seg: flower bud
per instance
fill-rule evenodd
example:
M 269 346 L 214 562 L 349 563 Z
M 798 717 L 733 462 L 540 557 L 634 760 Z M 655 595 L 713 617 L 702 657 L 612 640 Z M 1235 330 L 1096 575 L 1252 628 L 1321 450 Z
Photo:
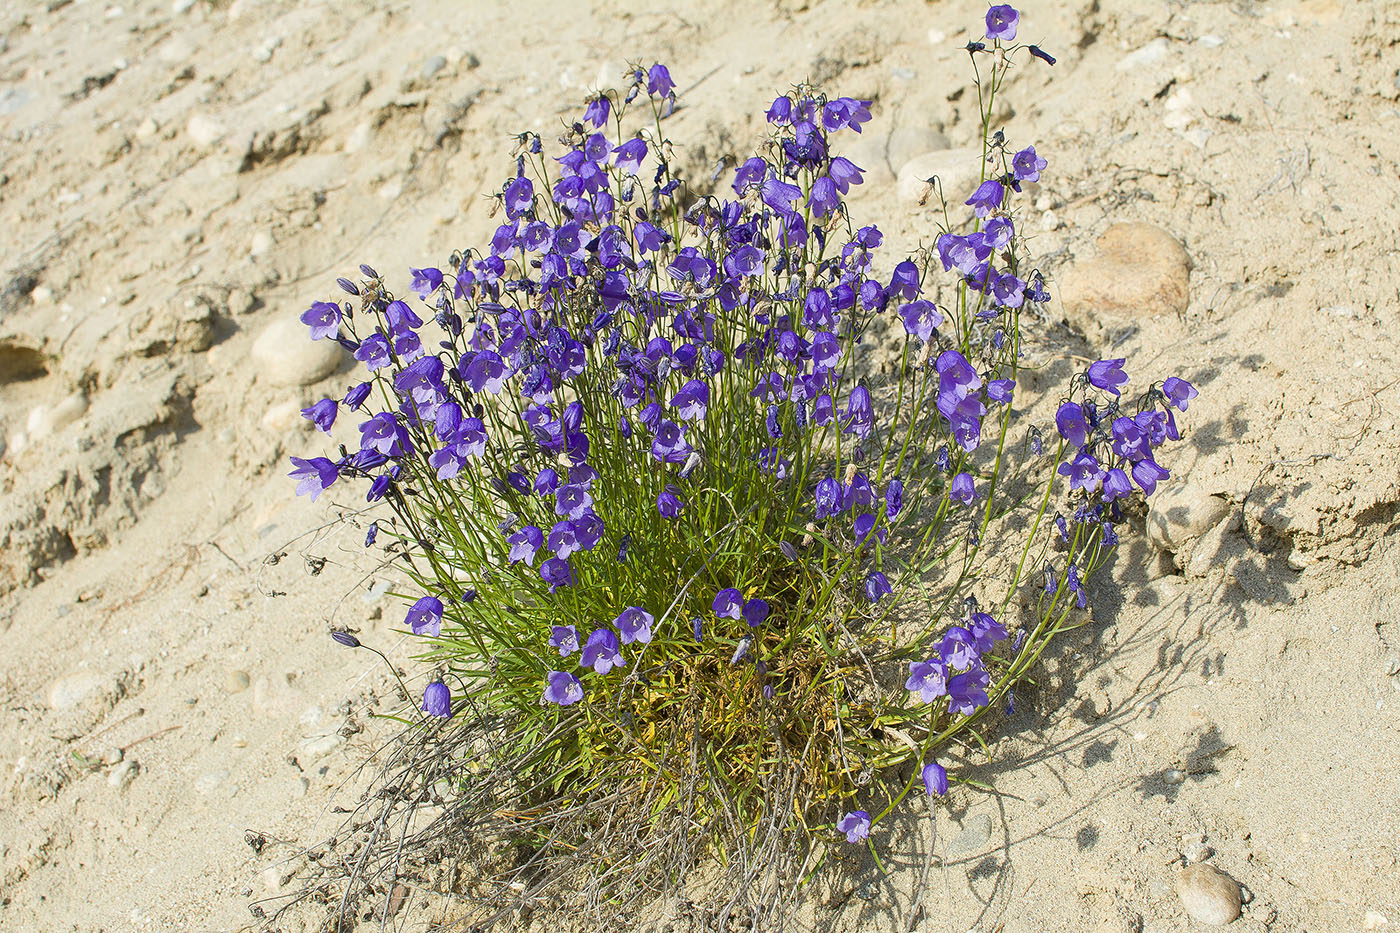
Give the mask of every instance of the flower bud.
M 333 631 L 330 636 L 338 643 L 346 647 L 353 648 L 361 647 L 361 643 L 356 636 L 345 631 Z

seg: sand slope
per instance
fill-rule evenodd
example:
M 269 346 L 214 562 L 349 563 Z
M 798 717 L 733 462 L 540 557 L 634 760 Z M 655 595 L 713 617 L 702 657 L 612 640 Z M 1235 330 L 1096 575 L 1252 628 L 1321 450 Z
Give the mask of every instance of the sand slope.
M 255 341 L 367 261 L 406 286 L 409 264 L 439 263 L 492 228 L 485 195 L 509 169 L 511 134 L 529 128 L 548 136 L 601 78 L 614 81 L 627 57 L 669 62 L 685 104 L 666 125 L 689 175 L 704 182 L 716 160 L 751 144 L 773 92 L 805 77 L 878 105 L 852 156 L 871 171 L 852 209 L 903 248 L 930 240 L 934 217 L 896 182 L 907 161 L 973 142 L 975 108 L 962 51 L 986 6 L 970 2 L 703 2 L 667 7 L 411 3 L 47 2 L 0 9 L 0 701 L 0 927 L 17 930 L 232 930 L 253 922 L 248 905 L 286 889 L 282 857 L 327 832 L 361 780 L 353 770 L 389 732 L 366 713 L 394 705 L 387 673 L 325 637 L 332 621 L 404 657 L 391 579 L 364 556 L 356 522 L 322 527 L 363 503 L 338 487 L 316 504 L 293 498 L 286 457 L 325 450 L 295 410 L 352 384 L 348 366 L 275 338 L 254 354 Z M 1169 455 L 1173 492 L 1096 588 L 1092 623 L 1066 639 L 986 757 L 967 753 L 967 774 L 994 784 L 997 795 L 955 790 L 932 845 L 942 859 L 915 930 L 1190 930 L 1172 883 L 1185 855 L 1203 855 L 1247 887 L 1241 930 L 1400 929 L 1400 544 L 1400 347 L 1400 266 L 1394 246 L 1400 189 L 1400 5 L 1381 2 L 1173 3 L 1143 2 L 1030 5 L 1021 32 L 1061 57 L 1055 68 L 1025 67 L 1006 86 L 1008 133 L 1051 161 L 1024 221 L 1061 301 L 1045 338 L 1084 356 L 1124 355 L 1135 373 L 1184 376 L 1200 386 L 1186 441 Z M 915 861 L 812 905 L 812 921 L 839 929 L 908 929 Z M 422 922 L 438 908 L 415 897 L 403 917 Z M 251 828 L 274 839 L 259 855 L 244 839 Z M 308 386 L 295 383 L 308 366 L 330 374 Z

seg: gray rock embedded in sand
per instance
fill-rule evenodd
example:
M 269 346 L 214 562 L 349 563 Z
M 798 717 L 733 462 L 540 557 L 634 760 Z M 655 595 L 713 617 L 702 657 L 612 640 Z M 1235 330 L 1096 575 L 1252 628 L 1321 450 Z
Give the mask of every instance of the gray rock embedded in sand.
M 1208 494 L 1201 488 L 1189 482 L 1173 483 L 1169 482 L 1162 485 L 1151 499 L 1147 521 L 1148 541 L 1160 550 L 1174 554 L 1188 542 L 1204 535 L 1228 514 L 1231 506 L 1222 498 Z
M 901 166 L 898 173 L 897 192 L 899 202 L 905 206 L 918 208 L 922 199 L 927 209 L 939 208 L 938 195 L 930 192 L 927 179 L 935 176 L 939 178 L 943 195 L 951 206 L 961 205 L 976 189 L 981 179 L 981 147 L 964 147 L 926 152 L 910 159 Z
M 420 73 L 423 80 L 430 80 L 433 78 L 446 67 L 448 63 L 446 57 L 441 55 L 435 55 L 424 62 Z
M 225 689 L 227 693 L 234 694 L 241 693 L 248 689 L 250 682 L 250 676 L 246 671 L 240 670 L 231 670 L 226 674 L 225 683 Z
M 1239 884 L 1227 874 L 1208 864 L 1194 864 L 1185 869 L 1176 877 L 1175 888 L 1187 914 L 1194 919 L 1204 924 L 1222 926 L 1230 923 L 1240 915 L 1242 897 Z
M 1058 292 L 1066 317 L 1071 325 L 1091 338 L 1101 337 L 1105 330 L 1161 314 L 1181 315 L 1186 310 L 1189 297 L 1190 258 L 1179 242 L 1163 229 L 1149 224 L 1131 222 L 1113 224 L 1097 241 L 1097 254 L 1077 261 L 1058 276 Z
M 298 756 L 305 763 L 309 763 L 325 757 L 337 750 L 345 741 L 337 732 L 326 735 L 314 736 L 303 739 L 298 745 Z
M 294 316 L 286 315 L 270 323 L 257 338 L 252 348 L 251 357 L 264 381 L 276 386 L 293 386 L 310 385 L 330 375 L 346 357 L 344 350 L 334 341 L 326 339 L 313 341 L 310 337 L 308 328 Z

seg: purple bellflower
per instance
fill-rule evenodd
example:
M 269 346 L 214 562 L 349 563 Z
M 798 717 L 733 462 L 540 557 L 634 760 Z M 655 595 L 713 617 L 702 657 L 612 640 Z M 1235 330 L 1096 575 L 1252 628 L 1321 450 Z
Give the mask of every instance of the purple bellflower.
M 1000 4 L 991 7 L 987 12 L 985 21 L 986 29 L 986 38 L 1010 42 L 1016 38 L 1019 16 L 1018 11 L 1010 5 Z
M 870 833 L 871 821 L 869 813 L 863 810 L 857 810 L 845 814 L 836 825 L 837 831 L 844 833 L 848 842 L 855 843 L 868 838 Z
M 300 317 L 301 321 L 309 326 L 312 340 L 327 339 L 334 339 L 337 335 L 341 318 L 341 309 L 333 302 L 315 301 Z
M 553 557 L 544 561 L 541 565 L 539 573 L 542 580 L 548 584 L 551 594 L 560 586 L 572 586 L 576 581 L 572 568 L 566 559 Z
M 561 626 L 551 626 L 550 646 L 558 649 L 561 657 L 565 657 L 578 650 L 579 646 L 577 632 L 574 626 L 572 624 Z
M 415 634 L 436 637 L 440 634 L 444 608 L 442 602 L 434 596 L 423 596 L 407 612 L 405 622 Z
M 428 296 L 434 292 L 442 285 L 443 275 L 439 269 L 430 267 L 421 269 L 410 268 L 411 277 L 410 289 L 416 293 L 420 299 L 426 300 Z
M 447 718 L 451 716 L 451 697 L 449 688 L 440 681 L 434 681 L 425 688 L 421 709 L 432 717 Z
M 545 701 L 562 706 L 568 706 L 578 702 L 584 697 L 584 690 L 582 685 L 576 676 L 570 673 L 551 670 L 547 672 L 547 686 L 543 695 Z
M 977 500 L 978 496 L 972 476 L 964 472 L 956 475 L 952 480 L 949 493 L 950 497 L 960 502 L 965 506 L 970 506 Z
M 975 612 L 970 615 L 968 628 L 974 639 L 979 653 L 989 651 L 999 641 L 1008 637 L 1008 630 L 989 613 Z
M 540 528 L 532 525 L 523 527 L 507 538 L 507 543 L 511 546 L 508 555 L 508 562 L 512 564 L 522 561 L 532 566 L 536 553 L 545 542 L 544 534 Z
M 621 636 L 622 645 L 636 642 L 645 644 L 650 642 L 652 637 L 651 626 L 654 620 L 652 615 L 639 607 L 627 607 L 614 620 L 614 624 Z
M 906 681 L 906 690 L 918 695 L 923 702 L 932 702 L 947 693 L 947 683 L 948 675 L 946 663 L 938 656 L 922 662 L 909 662 L 910 675 Z
M 1192 384 L 1178 377 L 1173 376 L 1166 379 L 1163 384 L 1162 390 L 1172 405 L 1184 413 L 1188 408 L 1189 402 L 1198 396 L 1199 392 Z
M 678 517 L 685 504 L 676 493 L 673 487 L 668 487 L 659 494 L 657 500 L 658 513 L 664 518 L 671 519 Z
M 946 795 L 948 788 L 948 779 L 946 769 L 936 761 L 931 761 L 923 767 L 921 774 L 928 796 L 941 796 Z
M 291 456 L 291 461 L 295 469 L 288 475 L 298 480 L 296 492 L 298 496 L 309 493 L 313 502 L 339 478 L 339 469 L 335 463 L 325 457 L 318 457 L 307 459 Z
M 741 614 L 743 603 L 741 592 L 736 588 L 724 588 L 717 593 L 712 604 L 712 608 L 717 617 L 722 618 L 738 619 Z
M 1018 182 L 1037 182 L 1041 173 L 1047 166 L 1047 161 L 1036 153 L 1034 146 L 1029 146 L 1015 154 L 1012 159 L 1012 172 Z
M 1098 489 L 1106 473 L 1096 458 L 1086 451 L 1081 451 L 1072 461 L 1061 463 L 1057 472 L 1069 478 L 1071 491 L 1081 489 L 1091 492 Z
M 903 499 L 904 485 L 902 481 L 896 478 L 890 481 L 885 491 L 886 516 L 888 520 L 893 521 L 899 514 L 903 507 Z
M 955 675 L 949 679 L 948 686 L 950 711 L 956 714 L 970 715 L 988 704 L 989 700 L 986 690 L 990 684 L 990 675 L 978 664 L 964 673 Z
M 1090 365 L 1087 372 L 1088 381 L 1093 385 L 1111 393 L 1115 396 L 1120 396 L 1119 387 L 1128 381 L 1128 377 L 1123 371 L 1124 358 L 1100 360 Z
M 961 626 L 951 626 L 941 641 L 939 648 L 939 655 L 949 667 L 956 670 L 964 670 L 976 664 L 980 656 L 975 637 L 969 629 Z
M 580 664 L 585 667 L 591 667 L 597 674 L 605 674 L 614 668 L 626 666 L 626 662 L 621 656 L 618 638 L 611 630 L 601 628 L 595 630 L 589 637 L 581 652 Z
M 1061 437 L 1065 439 L 1072 448 L 1078 448 L 1086 442 L 1088 435 L 1088 428 L 1085 415 L 1080 405 L 1073 402 L 1066 402 L 1059 407 L 1055 417 L 1057 429 Z
M 752 627 L 758 626 L 768 617 L 770 609 L 769 604 L 761 598 L 756 598 L 745 601 L 742 608 L 742 615 L 746 623 Z
M 1004 195 L 1004 188 L 1001 182 L 995 179 L 989 179 L 981 184 L 965 203 L 969 206 L 973 207 L 975 215 L 980 218 L 985 217 L 991 212 L 1000 208 Z
M 885 575 L 879 571 L 873 571 L 867 577 L 865 584 L 866 597 L 871 604 L 878 603 L 885 595 L 892 595 L 892 589 Z
M 663 97 L 670 95 L 675 86 L 667 67 L 660 64 L 655 64 L 649 69 L 647 90 L 648 94 Z
M 316 425 L 319 430 L 329 433 L 338 412 L 338 405 L 336 401 L 327 397 L 300 411 L 302 416 Z

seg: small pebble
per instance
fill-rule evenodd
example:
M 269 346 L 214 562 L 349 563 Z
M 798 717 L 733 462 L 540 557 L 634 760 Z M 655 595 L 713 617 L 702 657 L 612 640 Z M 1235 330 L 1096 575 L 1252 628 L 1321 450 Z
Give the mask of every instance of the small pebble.
M 340 747 L 345 740 L 337 733 L 332 733 L 327 735 L 309 737 L 302 740 L 298 748 L 299 757 L 307 763 L 326 757 Z
M 121 762 L 112 769 L 108 775 L 108 782 L 110 786 L 120 788 L 130 783 L 137 775 L 139 771 L 139 763 L 134 760 L 127 760 Z
M 446 57 L 441 55 L 437 55 L 428 59 L 423 65 L 421 71 L 421 77 L 425 80 L 430 80 L 433 78 L 446 67 L 447 61 Z
M 56 710 L 72 709 L 98 694 L 107 682 L 103 676 L 90 672 L 81 672 L 57 679 L 49 689 L 49 702 L 51 707 Z
M 223 138 L 227 131 L 223 124 L 214 118 L 204 114 L 194 114 L 188 121 L 186 127 L 186 134 L 193 142 L 202 147 L 210 147 Z
M 1176 877 L 1175 888 L 1187 914 L 1195 920 L 1208 925 L 1223 926 L 1235 920 L 1240 914 L 1242 899 L 1239 884 L 1228 875 L 1210 865 L 1198 864 L 1187 867 Z
M 1142 66 L 1154 64 L 1165 57 L 1169 49 L 1168 40 L 1162 36 L 1152 40 L 1145 45 L 1123 56 L 1115 65 L 1115 70 L 1119 72 L 1127 72 Z
M 240 670 L 232 670 L 227 673 L 225 681 L 225 691 L 231 694 L 236 694 L 245 691 L 250 686 L 250 676 L 246 671 Z
M 1173 768 L 1165 771 L 1162 775 L 1163 781 L 1168 784 L 1174 785 L 1183 783 L 1186 777 L 1186 773 L 1182 770 Z
M 1185 860 L 1189 863 L 1197 863 L 1205 861 L 1214 854 L 1214 850 L 1208 845 L 1199 841 L 1195 841 L 1183 846 L 1180 853 Z
M 247 289 L 235 288 L 230 291 L 228 298 L 228 309 L 231 314 L 236 315 L 246 314 L 253 310 L 257 300 Z

